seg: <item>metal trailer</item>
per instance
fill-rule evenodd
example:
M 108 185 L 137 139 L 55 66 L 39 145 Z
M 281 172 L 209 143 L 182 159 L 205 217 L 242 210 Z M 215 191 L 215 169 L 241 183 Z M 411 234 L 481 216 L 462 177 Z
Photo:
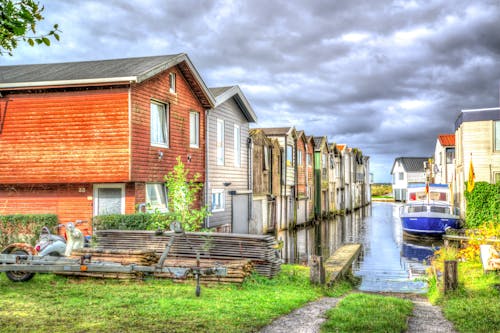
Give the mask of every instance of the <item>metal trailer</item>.
M 155 265 L 147 266 L 132 264 L 124 265 L 114 262 L 108 262 L 92 261 L 92 257 L 90 254 L 84 255 L 77 259 L 65 257 L 32 255 L 23 250 L 0 254 L 0 272 L 6 272 L 9 279 L 15 282 L 22 282 L 30 280 L 35 273 L 81 272 L 120 273 L 135 273 L 147 275 L 152 275 L 156 273 L 169 273 L 173 275 L 177 278 L 184 278 L 190 275 L 194 276 L 196 283 L 196 296 L 200 296 L 201 291 L 200 282 L 200 277 L 204 275 L 214 275 L 222 277 L 227 275 L 227 268 L 220 265 L 215 265 L 214 267 L 204 268 L 200 267 L 200 259 L 199 252 L 195 250 L 197 265 L 192 267 L 164 267 L 163 265 L 175 240 L 176 236 L 181 235 L 187 240 L 185 233 L 182 231 L 175 230 L 176 232 L 167 244 L 159 260 Z

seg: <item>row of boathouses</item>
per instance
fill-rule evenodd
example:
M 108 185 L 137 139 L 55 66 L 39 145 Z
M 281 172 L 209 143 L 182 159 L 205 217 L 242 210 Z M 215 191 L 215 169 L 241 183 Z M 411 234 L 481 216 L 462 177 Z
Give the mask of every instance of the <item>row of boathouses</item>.
M 358 149 L 334 143 L 318 133 L 306 133 L 293 127 L 256 128 L 257 116 L 248 100 L 238 86 L 208 88 L 188 56 L 182 53 L 173 55 L 64 63 L 0 66 L 0 207 L 0 214 L 57 214 L 61 223 L 78 220 L 87 221 L 83 228 L 86 233 L 92 233 L 91 221 L 94 216 L 106 214 L 132 214 L 145 207 L 150 211 L 168 211 L 168 191 L 164 184 L 164 176 L 174 168 L 178 157 L 190 171 L 190 177 L 197 173 L 205 187 L 198 203 L 209 207 L 211 214 L 204 226 L 220 231 L 259 234 L 276 232 L 337 214 L 347 213 L 370 203 L 369 177 L 369 158 Z

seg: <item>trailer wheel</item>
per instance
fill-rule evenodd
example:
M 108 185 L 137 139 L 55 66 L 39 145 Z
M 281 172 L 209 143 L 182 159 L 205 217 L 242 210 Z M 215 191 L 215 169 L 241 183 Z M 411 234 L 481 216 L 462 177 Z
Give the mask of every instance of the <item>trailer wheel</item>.
M 34 277 L 35 273 L 30 272 L 18 271 L 7 271 L 6 274 L 9 280 L 13 282 L 25 282 L 30 280 Z M 26 250 L 17 249 L 9 254 L 20 254 L 27 255 L 29 254 Z

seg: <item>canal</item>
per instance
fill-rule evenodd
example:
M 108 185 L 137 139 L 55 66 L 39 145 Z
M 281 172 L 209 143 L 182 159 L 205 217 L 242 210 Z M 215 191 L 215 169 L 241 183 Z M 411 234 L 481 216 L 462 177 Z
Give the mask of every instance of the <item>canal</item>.
M 399 218 L 399 203 L 374 203 L 347 216 L 338 216 L 334 219 L 303 227 L 299 227 L 292 232 L 284 231 L 278 235 L 278 239 L 283 241 L 282 257 L 287 262 L 306 264 L 309 256 L 314 254 L 321 255 L 326 258 L 344 243 L 362 243 L 362 252 L 358 260 L 353 266 L 353 274 L 361 278 L 359 289 L 363 291 L 386 292 L 402 292 L 423 293 L 427 292 L 427 285 L 422 279 L 427 267 L 426 261 L 441 244 L 441 240 L 432 239 L 422 240 L 410 239 L 403 235 Z

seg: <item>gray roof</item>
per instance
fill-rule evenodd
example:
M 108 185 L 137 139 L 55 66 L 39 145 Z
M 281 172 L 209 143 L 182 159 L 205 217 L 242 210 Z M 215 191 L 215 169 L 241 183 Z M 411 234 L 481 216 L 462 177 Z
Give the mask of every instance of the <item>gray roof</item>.
M 395 159 L 391 172 L 392 175 L 395 166 L 397 162 L 400 162 L 406 172 L 424 172 L 424 162 L 428 161 L 428 157 L 399 157 Z
M 314 136 L 313 138 L 315 145 L 315 150 L 317 151 L 321 150 L 322 146 L 325 145 L 328 150 L 327 140 L 326 136 Z
M 221 87 L 209 88 L 210 91 L 215 98 L 215 108 L 229 99 L 233 98 L 240 108 L 243 114 L 248 122 L 257 122 L 257 117 L 253 109 L 238 85 L 235 86 L 225 87 Z
M 180 54 L 118 59 L 76 62 L 23 65 L 0 66 L 0 89 L 15 89 L 31 87 L 63 86 L 89 84 L 97 84 L 119 82 L 135 82 L 139 83 L 156 75 L 176 65 L 182 65 L 180 69 L 184 75 L 191 76 L 187 78 L 189 83 L 197 86 L 194 92 L 204 95 L 205 104 L 215 105 L 215 100 L 185 52 Z

